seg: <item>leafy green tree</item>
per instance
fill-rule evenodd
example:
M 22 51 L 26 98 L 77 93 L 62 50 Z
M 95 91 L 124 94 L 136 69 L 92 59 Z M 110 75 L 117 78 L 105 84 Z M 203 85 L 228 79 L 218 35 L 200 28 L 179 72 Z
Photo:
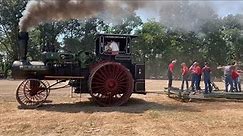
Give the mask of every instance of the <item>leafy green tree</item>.
M 63 34 L 66 23 L 64 22 L 53 22 L 51 23 L 47 23 L 40 25 L 32 30 L 30 33 L 30 38 L 28 46 L 29 46 L 28 51 L 28 55 L 31 60 L 40 60 L 42 55 L 41 55 L 43 51 L 45 51 L 48 47 L 52 46 L 51 47 L 55 48 L 56 51 L 60 49 L 60 44 L 58 40 L 59 36 Z
M 72 52 L 76 53 L 81 50 L 88 51 L 92 51 L 94 50 L 95 42 L 95 37 L 97 33 L 106 32 L 109 27 L 108 25 L 103 22 L 103 21 L 96 18 L 90 18 L 92 19 L 84 20 L 72 20 L 67 23 L 67 27 L 65 29 L 64 34 L 63 32 L 64 38 L 63 43 L 64 45 L 63 50 L 65 51 Z
M 134 13 L 125 18 L 123 18 L 121 23 L 112 27 L 110 29 L 109 28 L 107 32 L 109 33 L 120 34 L 131 34 L 140 28 L 143 23 L 141 18 Z
M 217 65 L 221 65 L 227 63 L 227 47 L 225 42 L 222 37 L 222 25 L 219 19 L 214 21 L 208 22 L 202 26 L 202 33 L 206 34 L 205 35 L 204 44 L 204 48 L 206 53 L 205 57 L 211 62 L 213 62 Z
M 17 41 L 18 33 L 19 29 L 18 28 L 18 24 L 19 20 L 22 15 L 21 14 L 25 7 L 27 3 L 27 0 L 1 0 L 0 5 L 0 45 L 3 47 L 1 47 L 8 56 L 9 61 L 12 61 L 18 59 L 18 51 Z
M 8 73 L 8 72 L 11 68 L 11 64 L 13 61 L 18 59 L 18 34 L 19 29 L 18 28 L 18 24 L 19 20 L 22 15 L 21 14 L 25 7 L 27 3 L 27 0 L 0 0 L 0 51 L 8 56 L 5 57 L 4 67 L 5 65 L 4 72 L 4 76 L 7 77 Z
M 241 58 L 241 52 L 243 49 L 243 32 L 242 34 L 243 25 L 241 22 L 241 21 L 243 18 L 243 16 L 241 15 L 232 16 L 234 15 L 229 15 L 222 19 L 223 25 L 222 36 L 225 42 L 226 42 L 226 46 L 228 47 L 228 56 L 227 60 L 232 62 L 233 61 L 242 61 Z
M 136 44 L 134 45 L 133 50 L 136 55 L 139 59 L 144 58 L 144 60 L 146 63 L 146 77 L 152 76 L 155 77 L 160 76 L 162 71 L 162 66 L 164 63 L 163 59 L 160 59 L 165 55 L 168 50 L 167 49 L 167 45 L 164 40 L 166 38 L 165 35 L 166 30 L 164 26 L 163 26 L 159 23 L 152 20 L 151 20 L 148 22 L 143 24 L 142 28 L 141 30 L 137 32 L 138 36 L 139 36 Z

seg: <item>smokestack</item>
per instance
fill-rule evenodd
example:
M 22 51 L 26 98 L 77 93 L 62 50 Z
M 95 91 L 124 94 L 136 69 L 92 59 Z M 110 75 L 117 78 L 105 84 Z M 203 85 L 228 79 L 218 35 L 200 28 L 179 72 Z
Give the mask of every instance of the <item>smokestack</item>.
M 18 39 L 19 53 L 19 57 L 20 61 L 26 61 L 27 57 L 27 48 L 29 37 L 28 32 L 19 32 Z

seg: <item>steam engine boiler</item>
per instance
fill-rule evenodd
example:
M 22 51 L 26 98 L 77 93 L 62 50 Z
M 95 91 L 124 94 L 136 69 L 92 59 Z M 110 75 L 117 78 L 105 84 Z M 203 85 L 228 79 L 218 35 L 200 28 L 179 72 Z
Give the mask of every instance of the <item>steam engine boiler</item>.
M 72 53 L 58 52 L 51 50 L 44 51 L 42 54 L 42 60 L 38 61 L 31 61 L 27 60 L 28 41 L 29 37 L 27 32 L 19 32 L 19 60 L 14 62 L 12 66 L 12 77 L 15 79 L 21 79 L 25 80 L 18 86 L 16 93 L 16 98 L 20 105 L 27 108 L 40 106 L 45 101 L 52 89 L 57 89 L 53 87 L 61 82 L 68 81 L 68 86 L 73 88 L 75 93 L 89 93 L 94 101 L 101 106 L 118 106 L 127 102 L 132 93 L 146 94 L 145 89 L 145 66 L 143 62 L 138 64 L 133 61 L 132 52 L 132 40 L 137 37 L 133 35 L 97 34 L 95 41 L 95 52 L 80 51 L 79 53 L 75 54 Z M 106 46 L 112 41 L 117 44 L 119 51 L 106 50 Z M 50 80 L 56 80 L 56 83 L 51 85 L 47 82 Z

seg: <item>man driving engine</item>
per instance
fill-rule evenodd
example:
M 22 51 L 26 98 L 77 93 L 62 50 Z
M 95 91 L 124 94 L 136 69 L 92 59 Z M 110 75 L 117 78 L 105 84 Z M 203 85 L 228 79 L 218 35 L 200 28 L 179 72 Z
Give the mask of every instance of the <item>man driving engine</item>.
M 118 45 L 115 41 L 111 41 L 110 43 L 109 41 L 105 47 L 105 51 L 115 51 L 115 52 L 119 51 L 119 49 Z

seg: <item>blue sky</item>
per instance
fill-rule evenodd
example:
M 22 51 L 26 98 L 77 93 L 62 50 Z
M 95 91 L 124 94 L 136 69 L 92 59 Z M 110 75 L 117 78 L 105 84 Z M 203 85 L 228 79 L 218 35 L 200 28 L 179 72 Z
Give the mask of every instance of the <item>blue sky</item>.
M 212 0 L 201 1 L 193 0 L 193 2 L 200 3 L 200 2 L 205 3 L 206 3 L 211 6 L 214 11 L 221 17 L 227 16 L 227 15 L 231 14 L 235 15 L 236 14 L 243 14 L 243 0 L 224 0 L 226 1 L 216 0 L 212 1 Z M 139 10 L 135 12 L 140 16 L 141 16 L 142 20 L 145 21 L 148 19 L 155 18 L 157 20 L 158 20 L 159 16 L 158 12 L 155 10 Z M 160 0 L 163 2 L 166 2 L 164 1 Z
M 229 1 L 212 1 L 213 6 L 214 4 L 215 10 L 218 14 L 220 16 L 225 16 L 229 14 L 235 14 L 239 13 L 243 14 L 243 1 L 237 0 L 239 1 L 233 1 L 227 0 Z

